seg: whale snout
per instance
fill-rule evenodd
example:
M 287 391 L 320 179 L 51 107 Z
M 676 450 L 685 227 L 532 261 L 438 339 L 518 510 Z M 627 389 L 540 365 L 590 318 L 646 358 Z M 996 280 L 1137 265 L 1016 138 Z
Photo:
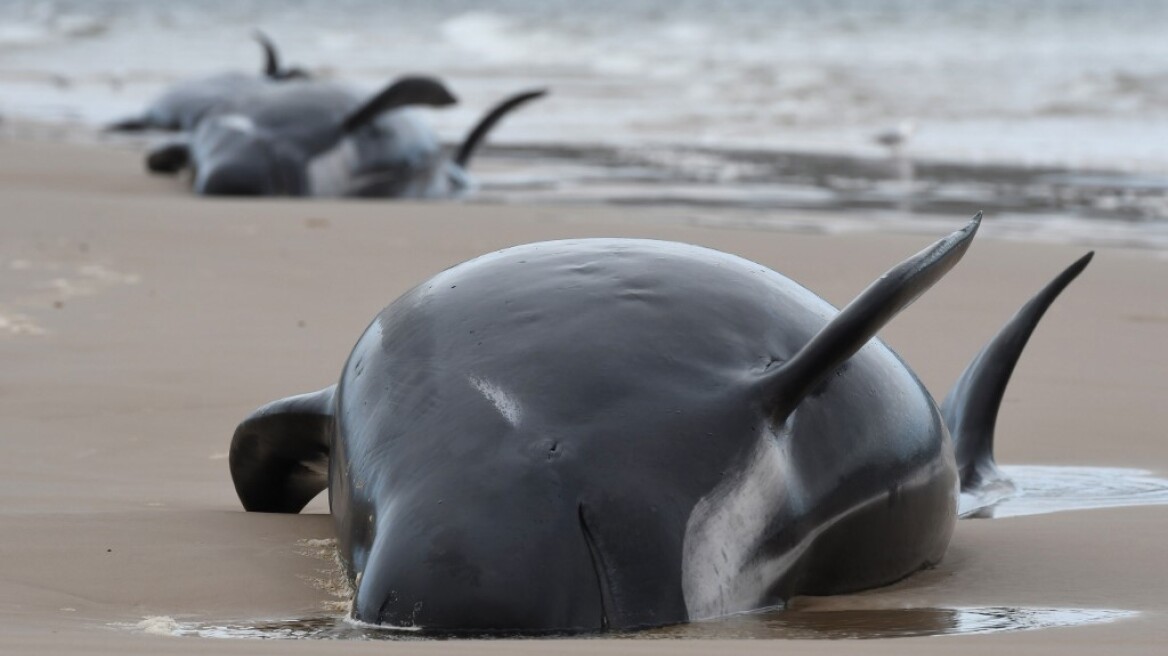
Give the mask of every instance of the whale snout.
M 564 518 L 524 517 L 509 513 L 462 518 L 470 521 L 430 521 L 405 531 L 405 521 L 397 521 L 377 537 L 358 583 L 353 612 L 354 619 L 372 624 L 415 628 L 438 633 L 539 633 L 600 631 L 604 626 L 605 610 L 593 558 L 574 512 L 565 512 Z
M 233 163 L 214 167 L 199 175 L 195 185 L 195 191 L 204 195 L 227 196 L 257 196 L 272 195 L 277 192 L 273 187 L 270 177 L 262 167 L 244 163 Z

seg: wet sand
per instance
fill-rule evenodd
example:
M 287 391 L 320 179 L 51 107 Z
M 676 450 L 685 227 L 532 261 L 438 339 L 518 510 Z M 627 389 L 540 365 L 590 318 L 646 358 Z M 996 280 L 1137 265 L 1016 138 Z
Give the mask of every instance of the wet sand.
M 139 155 L 119 148 L 0 141 L 0 501 L 0 652 L 7 653 L 464 653 L 874 653 L 1158 653 L 1168 638 L 1168 507 L 1151 506 L 960 522 L 944 564 L 891 587 L 858 595 L 797 601 L 806 610 L 987 606 L 1105 608 L 1141 611 L 1134 619 L 1082 627 L 969 636 L 858 641 L 742 641 L 727 646 L 706 641 L 593 640 L 373 643 L 267 642 L 157 636 L 114 626 L 165 615 L 187 622 L 318 616 L 334 598 L 311 583 L 324 564 L 297 542 L 332 536 L 323 498 L 311 504 L 317 514 L 286 516 L 245 514 L 235 498 L 226 463 L 227 444 L 237 421 L 266 400 L 331 384 L 362 328 L 388 300 L 447 266 L 492 249 L 540 239 L 585 236 L 636 236 L 687 241 L 743 255 L 787 274 L 840 305 L 891 265 L 931 241 L 931 236 L 819 235 L 698 227 L 680 209 L 512 206 L 468 203 L 225 201 L 190 198 L 177 181 L 144 176 Z M 1105 249 L 1048 313 L 1014 375 L 998 424 L 998 456 L 1002 463 L 1132 466 L 1168 475 L 1168 410 L 1168 258 L 1160 251 Z M 1025 299 L 1084 251 L 1080 247 L 995 241 L 992 215 L 962 264 L 881 334 L 941 397 L 978 348 Z

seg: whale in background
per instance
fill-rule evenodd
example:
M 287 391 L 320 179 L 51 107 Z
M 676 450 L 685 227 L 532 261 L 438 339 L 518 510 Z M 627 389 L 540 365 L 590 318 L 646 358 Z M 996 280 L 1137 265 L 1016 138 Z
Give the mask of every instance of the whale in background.
M 194 170 L 193 190 L 203 195 L 417 197 L 439 198 L 459 195 L 471 185 L 466 168 L 474 152 L 494 125 L 513 108 L 544 94 L 543 90 L 520 93 L 499 104 L 474 127 L 453 156 L 445 155 L 437 136 L 410 106 L 441 107 L 455 102 L 454 96 L 434 78 L 408 77 L 397 81 L 369 99 L 346 86 L 331 82 L 303 81 L 272 86 L 245 96 L 204 119 L 192 133 L 155 148 L 146 157 L 150 171 L 170 174 L 188 166 Z
M 286 68 L 281 64 L 278 49 L 268 36 L 261 31 L 257 30 L 252 34 L 265 52 L 264 68 L 261 75 L 236 72 L 227 72 L 178 82 L 170 87 L 151 103 L 141 115 L 121 120 L 107 126 L 107 131 L 134 132 L 147 130 L 184 131 L 192 130 L 204 116 L 234 99 L 274 83 L 309 78 L 308 73 L 299 67 Z

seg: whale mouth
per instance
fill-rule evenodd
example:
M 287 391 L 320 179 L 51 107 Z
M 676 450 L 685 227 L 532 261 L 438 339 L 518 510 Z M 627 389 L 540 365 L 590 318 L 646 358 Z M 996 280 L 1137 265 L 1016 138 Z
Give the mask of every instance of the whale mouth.
M 610 628 L 609 611 L 611 604 L 610 585 L 607 574 L 607 569 L 603 555 L 596 543 L 594 535 L 588 524 L 586 507 L 581 502 L 577 509 L 578 520 L 583 538 L 587 546 L 592 567 L 596 578 L 599 597 L 601 614 L 600 621 L 600 631 L 606 631 Z

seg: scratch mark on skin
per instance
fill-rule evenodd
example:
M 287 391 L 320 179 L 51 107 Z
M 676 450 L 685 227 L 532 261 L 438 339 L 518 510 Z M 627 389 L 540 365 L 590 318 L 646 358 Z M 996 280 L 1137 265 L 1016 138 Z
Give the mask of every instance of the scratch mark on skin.
M 517 400 L 510 394 L 491 382 L 471 375 L 468 380 L 487 400 L 491 402 L 500 414 L 513 426 L 518 426 L 521 419 L 521 409 Z

